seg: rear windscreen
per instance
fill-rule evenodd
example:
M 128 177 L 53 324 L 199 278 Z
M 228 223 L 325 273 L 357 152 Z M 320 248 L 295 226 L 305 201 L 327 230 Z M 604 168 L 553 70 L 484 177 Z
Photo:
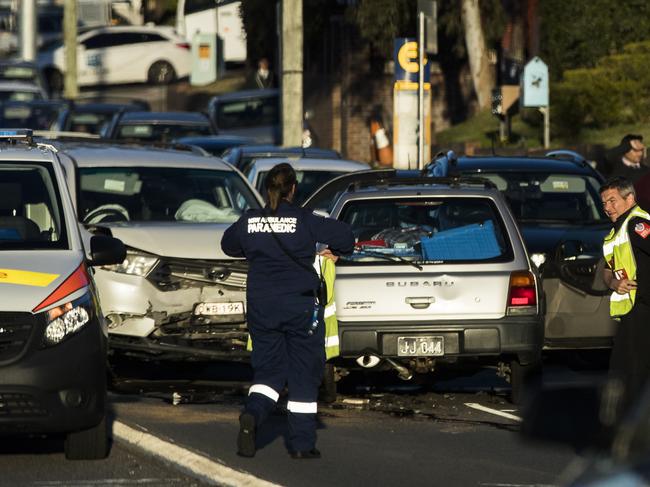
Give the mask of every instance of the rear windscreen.
M 422 198 L 355 200 L 345 205 L 339 219 L 351 225 L 356 241 L 354 254 L 343 261 L 354 263 L 389 261 L 400 262 L 407 261 L 428 263 L 457 262 L 485 262 L 510 260 L 512 256 L 511 246 L 503 223 L 496 207 L 492 201 L 486 198 Z

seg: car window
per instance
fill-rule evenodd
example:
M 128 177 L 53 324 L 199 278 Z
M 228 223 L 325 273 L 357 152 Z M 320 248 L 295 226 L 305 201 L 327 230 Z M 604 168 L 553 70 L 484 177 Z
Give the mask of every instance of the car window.
M 27 104 L 6 105 L 0 108 L 0 127 L 4 128 L 23 127 L 35 130 L 50 130 L 57 120 L 61 108 L 54 106 L 33 106 Z
M 128 168 L 80 168 L 80 189 L 78 199 L 79 216 L 81 220 L 87 223 L 96 223 L 110 221 L 183 221 L 201 223 L 233 223 L 249 208 L 258 208 L 259 204 L 253 193 L 238 173 L 229 171 L 179 168 L 150 168 L 132 167 Z
M 204 125 L 194 124 L 190 125 L 174 124 L 148 124 L 131 124 L 119 125 L 115 139 L 134 139 L 147 141 L 170 142 L 181 137 L 210 135 L 211 131 L 209 125 Z
M 581 224 L 602 223 L 609 221 L 604 213 L 600 202 L 599 189 L 600 183 L 595 177 L 571 174 L 538 173 L 528 172 L 502 172 L 498 174 L 481 172 L 481 176 L 490 179 L 504 195 L 510 206 L 516 219 L 520 221 L 556 221 Z
M 60 197 L 52 168 L 35 163 L 0 162 L 0 219 L 0 249 L 64 249 L 68 248 Z
M 43 98 L 40 92 L 34 91 L 25 91 L 15 90 L 13 91 L 0 91 L 0 101 L 21 101 L 26 102 L 38 100 L 42 100 Z
M 413 261 L 433 263 L 453 261 L 476 262 L 499 261 L 512 258 L 512 250 L 502 220 L 494 203 L 487 198 L 439 198 L 416 198 L 352 200 L 345 205 L 338 219 L 351 225 L 356 242 L 354 255 L 345 259 L 350 263 L 386 261 L 396 257 Z
M 294 196 L 294 203 L 300 205 L 317 189 L 328 181 L 344 173 L 340 171 L 327 171 L 323 170 L 313 171 L 296 170 L 297 185 L 296 186 L 296 192 Z M 269 171 L 260 171 L 257 176 L 256 187 L 257 191 L 262 195 L 264 191 L 264 181 Z
M 71 131 L 84 132 L 94 134 L 100 134 L 102 130 L 112 119 L 113 114 L 109 113 L 73 113 L 66 121 L 66 125 L 62 130 Z
M 137 43 L 142 42 L 140 35 L 136 32 L 125 32 L 121 33 L 104 33 L 98 34 L 87 39 L 82 42 L 86 49 L 94 49 L 112 47 Z
M 36 67 L 24 66 L 12 66 L 0 66 L 0 78 L 6 80 L 25 81 L 29 81 L 36 82 L 38 79 L 38 72 Z
M 221 101 L 217 104 L 216 119 L 217 126 L 226 129 L 231 129 L 262 126 L 263 125 L 277 125 L 279 122 L 279 101 L 277 97 L 262 97 L 245 100 L 227 101 Z

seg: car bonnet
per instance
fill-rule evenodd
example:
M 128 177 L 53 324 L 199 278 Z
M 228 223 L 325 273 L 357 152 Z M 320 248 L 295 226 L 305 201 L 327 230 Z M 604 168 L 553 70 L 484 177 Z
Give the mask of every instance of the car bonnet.
M 55 291 L 79 266 L 83 261 L 83 255 L 81 251 L 67 250 L 39 250 L 29 251 L 22 250 L 18 251 L 0 251 L 0 311 L 30 312 Z

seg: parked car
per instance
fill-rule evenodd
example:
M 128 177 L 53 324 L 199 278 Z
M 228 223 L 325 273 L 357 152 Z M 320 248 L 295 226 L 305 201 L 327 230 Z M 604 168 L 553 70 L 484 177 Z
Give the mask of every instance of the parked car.
M 339 152 L 329 149 L 293 147 L 284 147 L 269 145 L 244 145 L 226 150 L 222 155 L 223 159 L 239 169 L 243 172 L 248 172 L 248 166 L 255 160 L 263 158 L 279 157 L 292 158 L 310 158 L 341 159 Z
M 223 135 L 240 135 L 251 139 L 260 144 L 276 144 L 281 143 L 279 89 L 260 89 L 234 92 L 215 96 L 208 102 L 208 114 L 218 134 Z
M 0 81 L 16 81 L 28 83 L 36 85 L 47 91 L 47 85 L 37 64 L 29 61 L 5 59 L 0 61 Z
M 169 143 L 182 137 L 195 136 L 205 136 L 215 133 L 207 117 L 201 113 L 191 112 L 147 112 L 137 111 L 135 112 L 122 112 L 115 114 L 111 122 L 106 128 L 102 134 L 104 138 L 116 140 L 127 140 L 145 142 L 158 142 Z
M 240 136 L 228 135 L 210 135 L 206 136 L 195 136 L 181 137 L 173 142 L 200 147 L 212 155 L 219 157 L 227 150 L 231 148 L 249 144 L 253 142 L 248 138 Z
M 125 83 L 146 82 L 153 84 L 168 84 L 180 78 L 190 76 L 191 60 L 190 46 L 185 39 L 177 35 L 172 28 L 159 26 L 111 26 L 93 29 L 79 35 L 77 53 L 78 84 L 82 86 Z M 63 74 L 65 70 L 63 42 L 56 42 L 38 54 L 37 63 L 44 74 L 51 90 L 57 92 L 63 89 Z
M 208 114 L 218 134 L 223 135 L 240 135 L 251 139 L 258 144 L 280 144 L 282 140 L 280 113 L 280 90 L 273 88 L 246 90 L 216 95 L 208 102 Z M 318 138 L 309 121 L 313 116 L 312 110 L 306 110 L 303 117 L 302 134 L 302 147 L 307 148 L 318 145 Z
M 48 98 L 47 92 L 42 88 L 32 83 L 13 81 L 0 81 L 0 102 L 9 101 L 22 101 L 26 102 L 33 101 L 44 100 Z
M 297 183 L 296 192 L 294 196 L 294 202 L 299 205 L 312 193 L 328 181 L 342 174 L 370 169 L 367 164 L 356 161 L 337 159 L 297 158 L 263 158 L 253 160 L 244 173 L 253 187 L 262 195 L 264 194 L 264 180 L 272 167 L 280 163 L 288 163 L 296 170 Z
M 566 349 L 570 350 L 604 348 L 610 348 L 616 325 L 609 315 L 609 291 L 602 281 L 601 272 L 604 261 L 602 257 L 602 242 L 611 225 L 602 208 L 598 190 L 604 179 L 585 160 L 575 155 L 562 153 L 545 157 L 512 157 L 492 156 L 470 157 L 441 156 L 437 160 L 438 164 L 449 164 L 452 173 L 468 176 L 480 176 L 491 180 L 505 197 L 520 228 L 530 256 L 541 274 L 545 299 L 545 329 L 544 348 L 550 350 Z M 313 209 L 329 210 L 330 202 L 335 201 L 350 183 L 351 177 L 343 176 L 333 181 L 310 198 L 305 205 Z M 407 177 L 418 175 L 418 171 L 398 171 L 388 169 L 354 176 L 371 180 L 395 175 Z
M 59 100 L 39 100 L 30 102 L 20 101 L 7 101 L 0 104 L 0 127 L 5 128 L 14 128 L 18 127 L 27 128 L 35 130 L 50 130 L 55 124 L 61 112 L 66 109 L 67 102 Z
M 107 400 L 106 383 L 107 333 L 106 322 L 99 306 L 92 269 L 121 262 L 125 257 L 124 246 L 118 240 L 104 236 L 90 237 L 86 253 L 61 164 L 56 152 L 47 146 L 34 144 L 30 131 L 3 131 L 1 136 L 0 171 L 0 294 L 0 393 L 2 405 L 0 417 L 0 435 L 65 435 L 65 456 L 70 459 L 100 459 L 108 455 Z
M 222 232 L 248 208 L 260 208 L 263 203 L 240 173 L 218 159 L 167 149 L 99 144 L 64 144 L 59 144 L 59 156 L 64 165 L 79 220 L 93 234 L 107 234 L 120 238 L 127 247 L 127 257 L 121 264 L 96 268 L 96 279 L 103 311 L 109 322 L 110 346 L 113 351 L 150 359 L 161 358 L 194 359 L 203 357 L 236 361 L 249 359 L 245 347 L 247 336 L 245 319 L 246 261 L 229 257 L 222 253 L 219 243 Z
M 531 263 L 516 222 L 501 192 L 485 179 L 396 178 L 365 181 L 361 180 L 342 193 L 332 208 L 331 216 L 351 224 L 356 240 L 353 256 L 341 257 L 337 263 L 336 299 L 341 353 L 337 366 L 344 368 L 394 367 L 401 379 L 410 380 L 414 372 L 428 373 L 440 365 L 473 362 L 496 366 L 497 372 L 511 381 L 513 402 L 521 401 L 526 383 L 539 368 L 543 337 L 542 293 L 538 277 Z
M 99 102 L 91 103 L 77 103 L 69 102 L 64 110 L 61 111 L 55 123 L 52 128 L 56 130 L 72 132 L 85 132 L 99 135 L 107 129 L 115 114 L 134 111 L 144 111 L 140 105 L 129 103 L 103 103 Z

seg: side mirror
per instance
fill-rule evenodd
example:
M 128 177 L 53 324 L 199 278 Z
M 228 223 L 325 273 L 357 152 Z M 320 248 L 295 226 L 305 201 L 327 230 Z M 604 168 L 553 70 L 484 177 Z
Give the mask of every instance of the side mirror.
M 330 216 L 329 212 L 323 209 L 314 209 L 313 212 L 314 215 L 320 216 L 324 218 L 329 218 Z
M 91 260 L 87 263 L 91 266 L 97 266 L 118 264 L 124 261 L 126 257 L 126 249 L 122 241 L 112 237 L 96 235 L 90 239 L 90 248 Z

